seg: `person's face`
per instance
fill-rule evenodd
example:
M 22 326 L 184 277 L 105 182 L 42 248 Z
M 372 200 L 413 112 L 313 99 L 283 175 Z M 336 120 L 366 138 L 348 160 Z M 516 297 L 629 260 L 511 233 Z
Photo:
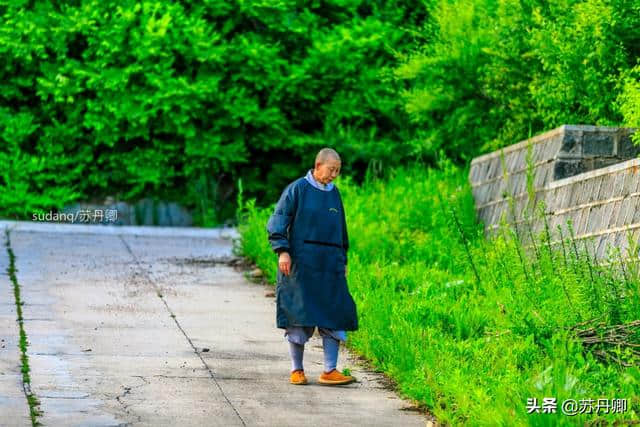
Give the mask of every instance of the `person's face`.
M 317 163 L 315 166 L 314 176 L 316 180 L 325 185 L 326 185 L 336 178 L 340 174 L 341 163 L 339 160 L 333 159 L 329 159 L 323 163 Z

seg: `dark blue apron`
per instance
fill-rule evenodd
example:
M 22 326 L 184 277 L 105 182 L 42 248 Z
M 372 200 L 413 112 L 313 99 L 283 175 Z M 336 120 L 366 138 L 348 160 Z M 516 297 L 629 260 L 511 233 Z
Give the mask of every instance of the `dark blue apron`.
M 323 191 L 314 187 L 303 177 L 286 186 L 267 224 L 268 239 L 274 251 L 287 250 L 292 260 L 290 275 L 286 276 L 278 268 L 276 292 L 276 302 L 277 308 L 276 319 L 278 328 L 285 328 L 289 326 L 315 326 L 340 330 L 358 330 L 358 323 L 355 303 L 348 289 L 345 274 L 345 266 L 347 262 L 348 237 L 343 206 L 339 192 L 336 186 L 330 191 Z

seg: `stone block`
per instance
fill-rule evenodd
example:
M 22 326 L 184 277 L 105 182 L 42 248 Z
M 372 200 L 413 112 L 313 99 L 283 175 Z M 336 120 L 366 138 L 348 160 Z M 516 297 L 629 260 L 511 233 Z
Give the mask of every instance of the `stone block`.
M 602 200 L 607 199 L 611 191 L 612 179 L 611 175 L 601 175 L 601 180 L 602 182 L 599 189 L 597 199 L 595 200 Z
M 582 203 L 586 204 L 590 203 L 594 201 L 594 192 L 599 191 L 600 180 L 596 178 L 588 179 L 588 183 L 583 193 L 582 198 Z
M 632 173 L 633 172 L 629 169 L 628 169 L 624 171 L 623 170 L 624 180 L 622 184 L 622 194 L 623 196 L 627 196 L 633 192 L 633 188 L 638 177 L 637 175 Z
M 583 164 L 582 160 L 560 158 L 556 160 L 554 167 L 554 180 L 558 180 L 572 176 L 576 175 L 584 171 Z
M 593 206 L 588 206 L 583 209 L 584 215 L 584 221 L 583 228 L 581 233 L 582 235 L 586 235 L 590 233 L 591 219 L 593 214 L 594 208 Z
M 634 224 L 633 219 L 636 212 L 640 211 L 640 197 L 636 196 L 632 196 L 634 197 L 629 197 L 628 202 L 628 207 L 624 219 L 624 225 L 630 225 Z
M 593 170 L 603 168 L 620 162 L 622 160 L 616 157 L 595 157 L 591 159 L 590 160 L 592 164 L 591 168 L 588 170 Z
M 562 140 L 562 144 L 560 150 L 561 153 L 565 155 L 582 156 L 582 131 L 574 130 L 565 130 Z
M 601 227 L 602 231 L 611 229 L 613 218 L 615 202 L 610 202 L 605 205 L 603 215 L 603 221 L 601 225 Z
M 608 204 L 602 204 L 598 212 L 598 215 L 593 232 L 598 232 L 606 229 L 607 228 L 608 214 Z
M 592 232 L 595 215 L 597 211 L 597 207 L 593 206 L 588 206 L 590 207 L 585 208 L 585 224 L 583 232 L 583 234 L 587 234 Z
M 618 172 L 610 175 L 613 183 L 609 193 L 609 197 L 619 197 L 623 195 L 624 189 L 623 182 L 624 184 L 624 172 Z
M 550 169 L 547 164 L 543 166 L 539 167 L 535 170 L 534 175 L 534 184 L 535 188 L 542 188 L 549 182 Z
M 590 206 L 587 210 L 588 214 L 587 219 L 587 223 L 585 227 L 585 234 L 593 233 L 596 227 L 596 225 L 600 217 L 600 212 L 601 206 Z
M 625 222 L 628 212 L 629 207 L 631 204 L 631 199 L 627 197 L 627 198 L 622 199 L 619 203 L 620 203 L 619 208 L 614 226 L 616 227 L 620 227 L 626 225 Z
M 593 169 L 597 168 L 595 166 L 595 158 L 584 158 L 582 159 L 583 171 L 595 170 Z
M 582 147 L 583 145 L 583 156 L 613 156 L 615 153 L 614 148 L 615 150 L 615 132 L 585 132 L 583 136 Z
M 595 201 L 600 188 L 602 182 L 601 177 L 597 176 L 599 177 L 595 177 L 590 180 L 590 185 L 588 191 L 586 195 L 586 201 L 587 203 L 591 203 Z
M 561 198 L 563 194 L 563 187 L 555 187 L 552 191 L 547 193 L 547 197 L 546 199 L 549 211 L 554 213 L 561 209 Z
M 560 197 L 558 201 L 559 203 L 558 207 L 561 209 L 565 209 L 570 207 L 570 201 L 573 194 L 572 189 L 572 187 L 568 185 L 562 187 L 561 197 Z
M 588 212 L 585 212 L 585 209 L 580 209 L 575 211 L 574 218 L 574 231 L 576 236 L 581 236 L 583 233 L 583 225 L 586 221 Z
M 617 201 L 611 203 L 612 205 L 612 210 L 608 226 L 609 229 L 617 227 L 618 222 L 620 217 L 622 213 L 622 205 L 623 201 L 621 200 L 615 200 Z
M 632 132 L 626 129 L 621 129 L 618 136 L 617 156 L 623 159 L 628 159 L 638 157 L 640 154 L 640 145 L 635 145 L 632 140 Z
M 567 186 L 570 194 L 570 196 L 568 201 L 566 207 L 572 207 L 577 205 L 578 204 L 578 200 L 580 193 L 580 188 L 583 184 L 582 182 L 578 182 L 570 186 Z
M 589 179 L 582 181 L 582 185 L 580 189 L 580 193 L 577 202 L 581 205 L 585 204 L 589 202 L 589 196 L 595 183 L 596 182 L 592 179 Z

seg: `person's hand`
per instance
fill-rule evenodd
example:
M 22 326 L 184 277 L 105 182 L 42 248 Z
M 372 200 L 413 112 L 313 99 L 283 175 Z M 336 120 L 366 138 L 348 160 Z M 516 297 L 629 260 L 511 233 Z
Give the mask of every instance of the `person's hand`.
M 291 264 L 291 260 L 290 256 L 288 252 L 282 252 L 279 254 L 279 258 L 278 262 L 279 268 L 283 273 L 284 274 L 288 276 L 290 273 Z

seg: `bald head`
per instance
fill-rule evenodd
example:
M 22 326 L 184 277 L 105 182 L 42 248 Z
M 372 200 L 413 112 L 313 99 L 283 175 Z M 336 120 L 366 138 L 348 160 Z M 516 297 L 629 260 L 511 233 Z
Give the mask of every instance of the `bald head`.
M 323 148 L 318 153 L 315 160 L 315 165 L 313 173 L 315 179 L 319 182 L 326 185 L 337 177 L 340 172 L 341 165 L 341 161 L 340 157 L 336 151 L 330 148 Z
M 315 163 L 316 165 L 325 163 L 329 160 L 335 160 L 339 162 L 342 160 L 339 155 L 334 149 L 330 148 L 322 148 L 316 156 Z

